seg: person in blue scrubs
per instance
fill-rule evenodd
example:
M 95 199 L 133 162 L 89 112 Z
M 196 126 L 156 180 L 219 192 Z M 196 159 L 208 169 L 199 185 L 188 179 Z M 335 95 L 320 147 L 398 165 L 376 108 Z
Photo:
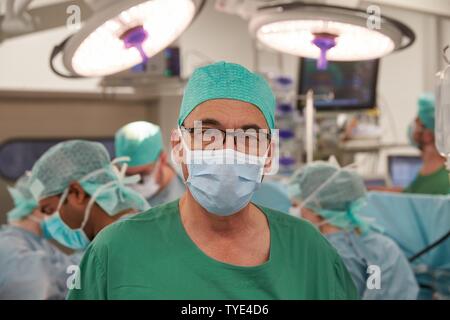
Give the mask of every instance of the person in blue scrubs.
M 304 167 L 292 177 L 289 188 L 290 194 L 297 206 L 299 215 L 316 226 L 327 239 L 337 250 L 352 277 L 361 298 L 369 300 L 391 299 L 408 300 L 417 298 L 418 292 L 418 286 L 411 267 L 403 253 L 394 241 L 380 233 L 374 225 L 362 219 L 358 212 L 365 206 L 366 192 L 363 180 L 356 172 L 338 167 L 332 164 L 318 161 Z
M 185 192 L 185 184 L 174 168 L 169 163 L 167 155 L 163 149 L 163 144 L 160 127 L 152 123 L 144 121 L 136 121 L 128 124 L 118 130 L 115 136 L 115 142 L 116 156 L 121 157 L 125 156 L 130 158 L 126 172 L 127 175 L 140 175 L 140 181 L 130 187 L 141 194 L 148 202 L 153 207 L 178 199 Z
M 78 265 L 81 258 L 81 254 L 66 255 L 43 237 L 41 222 L 45 217 L 43 213 L 39 211 L 37 202 L 33 198 L 29 190 L 29 176 L 24 174 L 16 183 L 14 187 L 8 189 L 14 201 L 15 207 L 7 213 L 8 225 L 0 226 L 0 299 L 64 299 L 68 290 L 66 283 L 70 274 L 66 273 L 70 265 Z
M 286 186 L 280 182 L 276 181 L 263 181 L 260 186 L 255 192 L 252 198 L 252 200 L 255 204 L 282 212 L 288 214 L 290 210 L 291 206 L 291 202 L 287 190 Z

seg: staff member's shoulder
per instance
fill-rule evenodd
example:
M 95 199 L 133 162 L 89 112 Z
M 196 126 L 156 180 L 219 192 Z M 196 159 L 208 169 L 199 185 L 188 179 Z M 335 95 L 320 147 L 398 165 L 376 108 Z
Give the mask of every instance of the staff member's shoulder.
M 316 227 L 308 221 L 304 219 L 298 218 L 282 212 L 275 210 L 262 207 L 258 207 L 264 211 L 264 212 L 272 223 L 283 232 L 283 237 L 294 237 L 290 240 L 298 239 L 296 240 L 302 240 L 302 243 L 307 243 L 321 245 L 328 247 L 333 251 L 335 251 L 333 247 L 329 243 L 322 235 Z
M 97 235 L 91 246 L 97 249 L 103 247 L 119 246 L 122 247 L 129 242 L 137 244 L 140 236 L 151 235 L 153 239 L 156 235 L 155 233 L 167 234 L 167 230 L 163 230 L 174 220 L 169 217 L 177 212 L 177 205 L 178 199 L 176 201 L 158 206 L 141 213 L 139 213 L 126 219 L 120 220 L 106 227 Z

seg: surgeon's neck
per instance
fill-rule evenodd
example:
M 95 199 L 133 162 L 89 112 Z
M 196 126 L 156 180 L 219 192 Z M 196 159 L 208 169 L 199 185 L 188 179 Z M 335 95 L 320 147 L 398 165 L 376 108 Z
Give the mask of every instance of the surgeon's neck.
M 420 171 L 420 174 L 425 175 L 429 175 L 435 172 L 445 165 L 446 159 L 440 155 L 440 154 L 435 146 L 434 142 L 433 144 L 430 144 L 423 147 L 422 154 L 423 165 Z
M 320 232 L 325 235 L 330 234 L 341 232 L 342 232 L 342 229 L 337 227 L 330 224 L 325 224 L 319 228 Z
M 99 232 L 109 225 L 113 223 L 118 220 L 125 215 L 135 213 L 135 209 L 128 209 L 111 216 L 96 204 L 92 208 L 91 215 L 86 226 L 84 230 L 88 238 L 92 241 Z
M 20 228 L 29 232 L 37 236 L 42 236 L 42 231 L 40 223 L 36 220 L 33 219 L 29 217 L 27 217 L 23 219 L 18 221 L 13 221 L 9 223 L 9 224 L 18 228 Z
M 170 165 L 166 164 L 162 167 L 161 174 L 160 191 L 166 187 L 168 185 L 169 185 L 174 178 L 175 176 L 175 172 Z
M 257 226 L 262 223 L 267 223 L 264 214 L 258 215 L 259 210 L 254 205 L 250 204 L 245 207 L 238 212 L 230 216 L 224 217 L 210 213 L 201 206 L 193 197 L 188 189 L 180 200 L 180 213 L 184 228 L 211 234 L 215 234 L 226 237 L 236 237 L 243 234 L 247 230 Z

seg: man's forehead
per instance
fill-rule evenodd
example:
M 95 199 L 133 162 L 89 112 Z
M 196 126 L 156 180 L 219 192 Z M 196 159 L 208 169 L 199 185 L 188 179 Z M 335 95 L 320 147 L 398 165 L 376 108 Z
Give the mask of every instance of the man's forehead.
M 267 121 L 261 111 L 257 107 L 250 103 L 237 100 L 225 99 L 216 99 L 214 100 L 209 100 L 197 106 L 185 120 L 184 123 L 189 126 L 193 126 L 195 121 L 205 121 L 204 125 L 209 124 L 215 126 L 221 126 L 225 128 L 259 127 L 258 128 L 268 129 Z
M 57 196 L 52 196 L 40 200 L 39 202 L 39 206 L 42 207 L 47 205 L 51 205 L 59 202 L 59 197 Z

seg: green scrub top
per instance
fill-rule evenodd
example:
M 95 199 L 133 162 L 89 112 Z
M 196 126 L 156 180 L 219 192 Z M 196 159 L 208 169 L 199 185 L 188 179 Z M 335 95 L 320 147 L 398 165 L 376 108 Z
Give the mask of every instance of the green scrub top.
M 443 165 L 440 169 L 429 175 L 424 175 L 418 174 L 414 181 L 403 191 L 404 193 L 423 194 L 427 194 L 444 195 L 448 194 L 450 190 L 450 186 L 449 173 Z
M 88 248 L 81 263 L 81 288 L 71 290 L 68 296 L 69 300 L 88 299 L 280 299 L 357 299 L 357 291 L 348 272 L 336 251 L 322 235 L 308 222 L 277 211 L 261 208 L 268 220 L 271 234 L 270 247 L 270 256 L 267 262 L 253 267 L 243 267 L 220 262 L 208 256 L 195 245 L 186 232 L 180 218 L 178 200 L 149 210 L 126 220 L 119 221 L 102 230 Z

